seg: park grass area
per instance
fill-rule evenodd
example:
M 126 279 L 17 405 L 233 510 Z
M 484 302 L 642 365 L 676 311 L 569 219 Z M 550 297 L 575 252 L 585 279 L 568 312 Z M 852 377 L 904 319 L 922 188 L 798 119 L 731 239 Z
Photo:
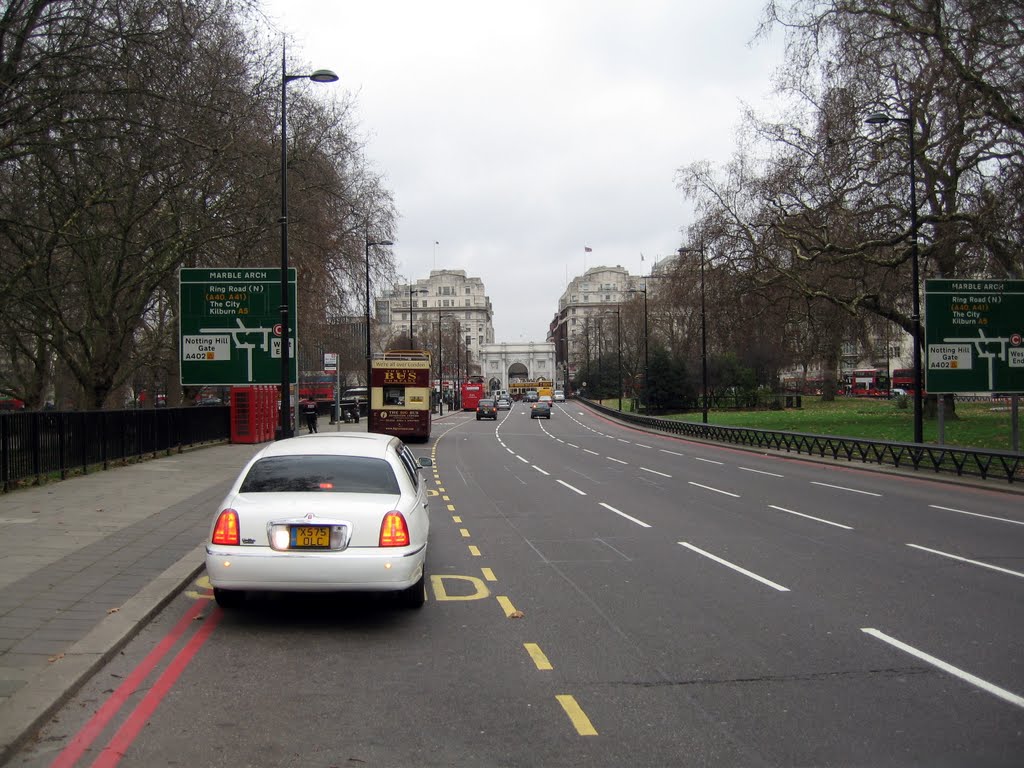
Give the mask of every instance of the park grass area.
M 900 400 L 840 397 L 829 403 L 816 396 L 802 396 L 802 407 L 782 410 L 710 411 L 708 420 L 710 424 L 870 439 L 888 442 L 913 442 L 913 399 L 907 398 L 904 407 L 900 407 Z M 1001 400 L 956 403 L 956 418 L 946 417 L 944 445 L 991 450 L 1012 450 L 1011 413 L 1009 399 Z M 926 415 L 923 426 L 924 443 L 938 444 L 938 420 Z M 665 417 L 700 423 L 701 413 L 667 415 Z M 617 400 L 606 400 L 605 405 L 616 408 Z

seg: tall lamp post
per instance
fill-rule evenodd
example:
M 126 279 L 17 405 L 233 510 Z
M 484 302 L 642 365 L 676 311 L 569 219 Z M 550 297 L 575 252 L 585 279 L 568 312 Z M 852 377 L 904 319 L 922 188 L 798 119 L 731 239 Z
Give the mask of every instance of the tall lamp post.
M 282 51 L 281 116 L 281 237 L 281 303 L 280 307 L 281 327 L 281 375 L 280 398 L 280 439 L 292 437 L 292 425 L 290 415 L 290 336 L 289 317 L 290 313 L 288 241 L 287 150 L 287 113 L 286 88 L 288 83 L 295 80 L 306 79 L 320 83 L 334 82 L 339 79 L 337 74 L 330 70 L 320 69 L 308 75 L 287 75 L 286 52 L 284 45 Z
M 371 347 L 371 324 L 370 301 L 370 247 L 382 246 L 386 247 L 394 244 L 389 240 L 372 241 L 367 237 L 365 243 L 365 312 L 366 334 L 366 376 L 367 398 L 367 417 L 369 413 L 371 394 L 372 354 Z
M 910 192 L 910 224 L 912 283 L 912 318 L 914 385 L 914 443 L 923 443 L 922 372 L 919 282 L 918 227 L 915 174 L 915 151 L 913 113 L 912 104 L 908 104 L 908 116 L 904 118 L 893 117 L 883 112 L 871 114 L 864 121 L 869 124 L 882 126 L 890 122 L 901 123 L 906 129 L 908 141 Z

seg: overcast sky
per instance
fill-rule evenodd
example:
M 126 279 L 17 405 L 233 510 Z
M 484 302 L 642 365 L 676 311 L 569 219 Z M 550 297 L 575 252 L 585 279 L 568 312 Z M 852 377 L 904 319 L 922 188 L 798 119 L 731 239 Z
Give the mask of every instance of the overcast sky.
M 273 0 L 264 6 L 277 27 L 293 36 L 288 57 L 339 73 L 339 85 L 356 94 L 360 129 L 367 141 L 366 154 L 392 191 L 400 216 L 394 250 L 403 277 L 426 278 L 431 269 L 460 269 L 482 279 L 493 304 L 496 341 L 543 341 L 566 283 L 589 267 L 622 265 L 633 274 L 646 274 L 655 259 L 675 252 L 694 216 L 674 185 L 677 168 L 700 159 L 720 164 L 730 160 L 744 103 L 762 112 L 769 104 L 772 72 L 782 62 L 779 36 L 751 45 L 765 0 L 524 0 L 514 3 L 449 0 Z

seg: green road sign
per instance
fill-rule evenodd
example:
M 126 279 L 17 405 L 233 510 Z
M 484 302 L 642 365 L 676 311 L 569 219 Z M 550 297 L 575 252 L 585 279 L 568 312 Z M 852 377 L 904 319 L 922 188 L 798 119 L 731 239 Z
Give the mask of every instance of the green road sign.
M 935 393 L 987 392 L 996 393 L 1024 393 L 1024 280 L 954 280 L 936 279 L 926 281 L 925 293 L 926 347 L 925 390 Z
M 281 270 L 273 268 L 217 269 L 182 268 L 179 277 L 180 314 L 179 314 L 182 386 L 281 384 Z M 296 271 L 289 268 L 290 313 L 289 318 L 290 382 L 297 382 L 297 336 Z

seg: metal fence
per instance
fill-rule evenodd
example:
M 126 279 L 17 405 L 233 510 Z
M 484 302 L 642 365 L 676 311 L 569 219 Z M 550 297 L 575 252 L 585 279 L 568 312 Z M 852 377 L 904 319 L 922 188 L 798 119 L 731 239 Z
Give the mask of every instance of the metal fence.
M 696 423 L 623 412 L 583 399 L 578 401 L 607 416 L 650 429 L 692 438 L 848 461 L 908 468 L 1012 482 L 1024 480 L 1024 453 L 1008 451 L 995 451 L 940 445 L 886 442 L 859 438 L 764 430 Z
M 111 411 L 62 412 L 58 411 L 19 411 L 0 414 L 0 489 L 8 491 L 26 482 L 40 483 L 48 479 L 63 479 L 70 473 L 106 469 L 113 464 L 149 456 L 174 453 L 185 447 L 214 442 L 223 442 L 230 438 L 230 406 L 212 406 Z

